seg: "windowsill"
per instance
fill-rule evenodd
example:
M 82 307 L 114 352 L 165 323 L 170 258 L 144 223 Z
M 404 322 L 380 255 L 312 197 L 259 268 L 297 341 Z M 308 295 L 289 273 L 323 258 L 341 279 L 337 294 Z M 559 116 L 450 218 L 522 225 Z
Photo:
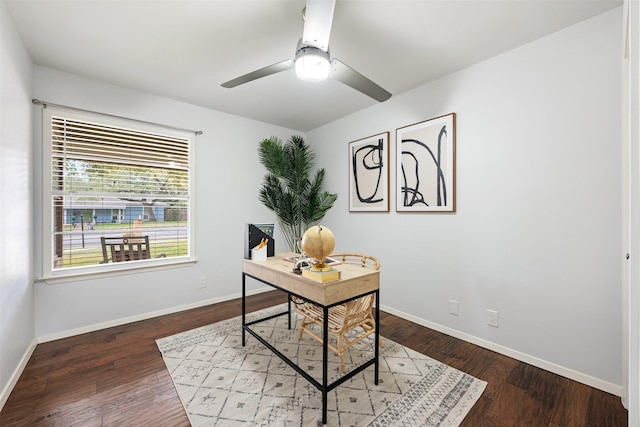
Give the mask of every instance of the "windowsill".
M 42 281 L 49 285 L 86 280 L 97 279 L 156 271 L 169 269 L 180 268 L 197 264 L 197 258 L 178 260 L 170 262 L 155 263 L 151 264 L 144 263 L 140 266 L 137 262 L 131 263 L 134 265 L 124 267 L 119 265 L 116 268 L 108 270 L 99 270 L 76 272 L 62 272 L 48 276 L 37 278 L 36 281 Z

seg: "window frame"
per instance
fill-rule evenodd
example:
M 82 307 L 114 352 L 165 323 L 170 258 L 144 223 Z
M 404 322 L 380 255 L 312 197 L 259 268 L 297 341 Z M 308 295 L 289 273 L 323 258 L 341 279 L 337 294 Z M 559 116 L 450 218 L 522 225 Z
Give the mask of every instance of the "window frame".
M 137 272 L 182 267 L 194 264 L 198 261 L 195 254 L 195 156 L 195 132 L 191 132 L 134 120 L 109 116 L 59 107 L 47 107 L 42 109 L 42 178 L 42 205 L 40 209 L 42 216 L 42 256 L 41 275 L 39 279 L 51 284 L 80 280 L 129 274 Z M 188 254 L 183 256 L 153 259 L 142 262 L 101 264 L 70 269 L 54 270 L 54 261 L 55 243 L 53 238 L 54 224 L 52 153 L 52 116 L 60 116 L 71 119 L 100 123 L 100 124 L 188 139 L 189 150 L 188 191 L 188 216 L 187 220 L 188 236 Z

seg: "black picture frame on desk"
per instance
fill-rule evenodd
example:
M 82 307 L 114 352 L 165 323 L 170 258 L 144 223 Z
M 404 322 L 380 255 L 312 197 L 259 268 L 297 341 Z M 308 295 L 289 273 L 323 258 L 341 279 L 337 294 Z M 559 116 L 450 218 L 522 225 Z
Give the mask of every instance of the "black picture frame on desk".
M 275 242 L 273 236 L 274 224 L 252 224 L 248 223 L 245 227 L 244 252 L 244 259 L 251 259 L 251 250 L 260 244 L 263 239 L 267 239 L 267 256 L 269 257 L 274 256 Z
M 255 223 L 254 226 L 259 229 L 266 234 L 271 237 L 273 237 L 274 233 L 274 224 L 259 223 Z

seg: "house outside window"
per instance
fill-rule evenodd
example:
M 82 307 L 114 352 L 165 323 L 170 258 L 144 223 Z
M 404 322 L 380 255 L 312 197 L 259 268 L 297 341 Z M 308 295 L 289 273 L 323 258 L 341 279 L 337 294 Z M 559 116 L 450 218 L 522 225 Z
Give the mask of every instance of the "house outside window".
M 43 232 L 43 277 L 51 278 L 135 268 L 161 266 L 193 260 L 192 182 L 194 133 L 167 128 L 62 109 L 44 108 L 43 115 L 44 215 Z M 149 258 L 115 263 L 104 255 L 101 237 L 112 238 L 125 238 L 127 242 L 149 240 Z

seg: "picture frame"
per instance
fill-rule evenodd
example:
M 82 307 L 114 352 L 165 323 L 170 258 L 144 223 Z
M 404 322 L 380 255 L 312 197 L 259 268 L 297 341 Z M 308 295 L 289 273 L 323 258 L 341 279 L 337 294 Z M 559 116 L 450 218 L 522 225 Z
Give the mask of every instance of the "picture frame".
M 274 235 L 274 228 L 275 228 L 273 223 L 254 223 L 253 225 L 267 235 L 271 237 L 275 236 Z
M 389 133 L 388 131 L 350 142 L 348 146 L 349 160 L 349 212 L 388 212 L 390 204 L 389 197 Z
M 456 169 L 455 153 L 456 139 L 456 113 L 451 113 L 396 129 L 396 211 L 401 212 L 455 212 L 456 188 Z

